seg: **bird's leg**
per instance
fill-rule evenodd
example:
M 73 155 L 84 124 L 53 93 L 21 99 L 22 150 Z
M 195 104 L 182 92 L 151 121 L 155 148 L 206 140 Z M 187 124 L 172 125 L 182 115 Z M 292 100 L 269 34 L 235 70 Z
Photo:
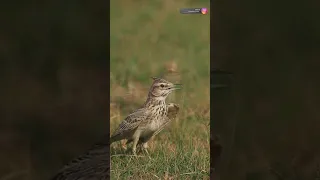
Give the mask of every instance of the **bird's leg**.
M 136 149 L 139 139 L 139 135 L 138 137 L 136 137 L 133 139 L 133 143 L 132 152 L 136 157 L 137 153 L 136 155 Z
M 125 150 L 127 150 L 127 148 L 126 144 L 127 144 L 125 140 L 124 139 L 121 143 L 122 148 Z M 127 141 L 128 143 L 128 140 Z
M 151 159 L 150 155 L 147 149 L 150 147 L 148 146 L 147 142 L 146 142 L 142 144 L 143 149 L 146 153 L 149 158 L 150 159 Z
M 149 147 L 147 142 L 143 143 L 142 144 L 143 149 L 149 156 L 148 150 L 147 150 Z

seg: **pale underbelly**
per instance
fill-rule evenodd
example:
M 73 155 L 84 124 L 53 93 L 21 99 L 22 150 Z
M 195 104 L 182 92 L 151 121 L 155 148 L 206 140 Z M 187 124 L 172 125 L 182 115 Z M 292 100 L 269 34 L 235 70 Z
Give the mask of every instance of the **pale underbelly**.
M 150 123 L 143 128 L 142 127 L 140 137 L 149 137 L 153 135 L 161 126 L 161 121 L 154 121 Z

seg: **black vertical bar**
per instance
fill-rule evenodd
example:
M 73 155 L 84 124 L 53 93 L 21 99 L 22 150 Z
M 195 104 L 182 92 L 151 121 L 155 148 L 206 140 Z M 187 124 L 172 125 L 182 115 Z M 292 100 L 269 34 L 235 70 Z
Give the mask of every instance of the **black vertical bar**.
M 210 119 L 211 117 L 210 122 L 210 179 L 216 179 L 216 163 L 221 153 L 222 147 L 217 144 L 214 138 L 212 126 L 212 122 L 213 114 L 211 106 L 212 99 L 211 94 L 211 87 L 210 89 Z M 211 71 L 213 63 L 212 60 L 213 62 L 213 43 L 212 45 L 213 40 L 213 36 L 212 32 L 213 28 L 213 15 L 214 15 L 213 11 L 214 7 L 213 6 L 214 4 L 212 0 L 210 0 L 210 43 L 210 88 L 212 84 Z
M 106 59 L 108 62 L 109 67 L 106 67 L 106 68 L 108 72 L 108 77 L 106 78 L 109 80 L 105 82 L 108 82 L 108 86 L 107 91 L 109 92 L 106 92 L 108 95 L 107 105 L 106 110 L 107 110 L 106 115 L 106 117 L 108 121 L 106 129 L 108 141 L 110 136 L 110 11 L 110 1 L 107 1 L 107 9 L 108 11 L 106 12 L 107 18 L 107 27 L 105 31 L 106 35 L 107 39 L 108 38 L 107 42 L 108 44 L 106 56 L 107 57 Z M 109 167 L 108 168 L 108 179 L 110 179 L 110 150 L 110 141 L 108 143 L 108 155 L 109 153 L 108 163 Z
M 221 65 L 218 64 L 222 59 L 219 52 L 219 36 L 222 36 L 219 32 L 220 29 L 219 24 L 220 17 L 219 10 L 219 3 L 215 1 L 211 1 L 210 6 L 210 76 L 210 111 L 211 115 L 210 128 L 210 173 L 211 179 L 219 180 L 224 179 L 224 175 L 227 170 L 230 161 L 232 150 L 236 124 L 235 113 L 236 115 L 236 108 L 234 80 L 234 75 L 230 72 L 221 69 Z
M 215 16 L 214 9 L 214 2 L 211 0 L 210 3 L 210 110 L 210 119 L 210 169 L 210 179 L 220 179 L 219 177 L 219 173 L 217 169 L 221 155 L 223 149 L 219 141 L 219 139 L 216 135 L 213 127 L 214 125 L 212 120 L 215 116 L 213 105 L 212 89 L 214 84 L 212 76 L 213 74 L 213 68 L 214 62 L 213 64 L 214 58 L 214 53 L 213 53 L 215 48 L 214 39 L 214 32 L 213 34 L 214 26 L 214 14 Z
M 13 159 L 12 163 L 15 168 L 7 172 L 1 167 L 0 179 L 6 178 L 23 179 L 48 179 L 81 151 L 85 152 L 90 144 L 85 145 L 89 134 L 95 131 L 97 126 L 91 132 L 86 125 L 93 124 L 99 125 L 103 123 L 108 125 L 102 130 L 104 134 L 109 134 L 109 114 L 110 74 L 109 61 L 110 57 L 109 16 L 110 5 L 108 1 L 82 2 L 74 1 L 51 0 L 38 3 L 26 3 L 22 1 L 15 3 L 2 3 L 0 7 L 1 17 L 0 43 L 1 95 L 0 121 L 1 141 L 1 159 L 3 163 Z M 98 100 L 90 93 L 95 93 L 102 90 Z M 6 148 L 9 144 L 12 149 L 8 150 Z M 72 151 L 79 148 L 79 152 Z M 80 112 L 84 109 L 89 111 Z M 88 100 L 90 105 L 86 106 Z

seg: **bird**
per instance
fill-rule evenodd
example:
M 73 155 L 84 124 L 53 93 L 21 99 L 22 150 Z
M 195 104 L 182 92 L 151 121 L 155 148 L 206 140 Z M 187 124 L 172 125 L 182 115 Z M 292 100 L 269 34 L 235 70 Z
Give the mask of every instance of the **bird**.
M 168 103 L 167 106 L 167 110 L 168 112 L 167 116 L 166 121 L 164 121 L 157 131 L 156 131 L 150 139 L 152 139 L 164 129 L 171 121 L 175 119 L 178 113 L 180 108 L 178 104 L 172 103 Z M 137 145 L 139 145 L 145 143 L 145 146 L 149 146 L 146 144 L 147 142 L 143 137 L 141 138 L 140 138 Z M 129 141 L 127 141 L 126 144 L 127 145 L 133 141 L 131 140 Z
M 165 104 L 165 100 L 168 95 L 175 90 L 180 89 L 179 84 L 174 84 L 163 79 L 154 77 L 153 82 L 148 94 L 148 97 L 143 107 L 135 111 L 131 114 L 121 123 L 119 127 L 110 138 L 109 134 L 105 135 L 102 140 L 95 144 L 84 154 L 76 158 L 62 168 L 51 180 L 104 180 L 110 178 L 110 158 L 109 160 L 110 145 L 112 142 L 126 138 L 133 140 L 136 144 L 140 138 L 144 138 L 143 145 L 148 145 L 144 141 L 148 141 L 154 134 L 160 132 L 171 119 L 171 118 L 175 117 L 179 109 L 178 105 L 173 103 Z
M 168 112 L 168 109 L 165 101 L 169 94 L 176 90 L 181 89 L 181 84 L 174 84 L 166 80 L 161 78 L 153 77 L 153 83 L 149 90 L 147 99 L 143 105 L 143 106 L 127 116 L 120 124 L 118 128 L 114 132 L 110 138 L 110 145 L 114 142 L 126 139 L 130 142 L 133 141 L 132 151 L 133 155 L 136 155 L 136 150 L 139 140 L 140 140 L 144 151 L 147 153 L 148 144 L 147 143 L 150 139 L 162 126 L 165 122 L 169 121 L 167 116 Z
M 109 172 L 110 168 L 109 163 L 109 144 L 108 140 L 109 136 L 106 135 L 101 141 L 97 143 L 83 155 L 75 159 L 68 164 L 63 167 L 51 180 L 102 180 L 106 179 L 110 176 Z M 167 117 L 168 115 L 167 121 L 163 122 L 159 129 L 155 132 L 153 136 L 157 135 L 162 130 L 174 119 L 175 119 L 179 111 L 179 105 L 174 103 L 168 103 L 167 106 L 168 112 Z

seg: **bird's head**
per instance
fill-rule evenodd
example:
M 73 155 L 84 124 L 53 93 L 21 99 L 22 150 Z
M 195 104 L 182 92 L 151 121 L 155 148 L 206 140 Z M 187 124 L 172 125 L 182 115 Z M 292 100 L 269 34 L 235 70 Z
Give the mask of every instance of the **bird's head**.
M 151 96 L 158 99 L 162 99 L 164 100 L 169 94 L 175 90 L 180 89 L 181 89 L 181 84 L 174 84 L 168 81 L 161 78 L 153 77 L 152 79 L 154 80 L 149 92 L 149 96 Z

